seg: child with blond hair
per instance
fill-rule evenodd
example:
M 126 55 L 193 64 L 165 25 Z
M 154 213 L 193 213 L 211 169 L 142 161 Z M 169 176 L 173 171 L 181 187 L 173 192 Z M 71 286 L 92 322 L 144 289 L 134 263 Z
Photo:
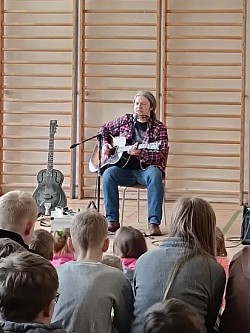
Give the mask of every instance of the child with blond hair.
M 48 260 L 52 260 L 53 256 L 54 239 L 50 232 L 46 230 L 42 229 L 36 229 L 34 232 L 33 237 L 30 244 L 30 249 L 32 249 L 35 253 L 40 255 L 46 259 Z
M 70 234 L 70 230 L 67 228 L 68 229 L 63 229 L 54 231 L 52 234 L 54 238 L 54 251 L 53 258 L 51 262 L 55 268 L 67 262 L 75 260 L 74 251 L 72 243 Z
M 30 194 L 24 192 L 22 191 L 16 190 L 8 192 L 0 197 L 0 238 L 9 238 L 17 242 L 28 250 L 33 234 L 36 220 L 38 215 L 38 211 L 37 206 L 35 201 Z
M 86 212 L 82 212 L 75 215 L 72 221 L 70 230 L 73 246 L 75 251 L 76 261 L 72 261 L 59 266 L 57 270 L 60 282 L 59 289 L 60 297 L 58 302 L 55 307 L 55 311 L 53 317 L 53 322 L 61 321 L 65 329 L 70 332 L 80 333 L 84 332 L 93 333 L 114 332 L 129 333 L 131 325 L 133 308 L 133 295 L 131 285 L 120 270 L 100 263 L 104 252 L 108 250 L 109 245 L 107 221 L 104 216 L 95 210 L 87 210 Z
M 131 333 L 142 333 L 145 313 L 152 305 L 164 299 L 176 298 L 184 301 L 193 306 L 197 311 L 206 327 L 207 333 L 214 333 L 214 327 L 220 308 L 224 290 L 226 277 L 223 269 L 216 261 L 216 215 L 211 205 L 205 199 L 194 197 L 179 198 L 173 207 L 170 221 L 168 237 L 162 240 L 159 247 L 153 251 L 149 251 L 140 257 L 136 265 L 133 282 L 135 295 L 134 310 L 134 321 L 132 325 Z

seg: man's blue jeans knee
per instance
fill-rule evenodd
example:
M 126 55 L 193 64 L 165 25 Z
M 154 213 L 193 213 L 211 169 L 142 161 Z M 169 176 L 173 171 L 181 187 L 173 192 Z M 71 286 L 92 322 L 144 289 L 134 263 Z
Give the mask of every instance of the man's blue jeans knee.
M 162 216 L 162 206 L 164 194 L 164 191 L 162 179 L 162 174 L 159 168 L 154 166 L 150 166 L 143 170 L 136 170 L 122 169 L 116 166 L 113 166 L 107 169 L 106 169 L 103 175 L 103 187 L 104 201 L 106 213 L 106 217 L 108 221 L 119 221 L 119 197 L 118 186 L 128 186 L 137 184 L 141 184 L 147 188 L 148 200 L 148 222 L 151 223 L 160 224 Z

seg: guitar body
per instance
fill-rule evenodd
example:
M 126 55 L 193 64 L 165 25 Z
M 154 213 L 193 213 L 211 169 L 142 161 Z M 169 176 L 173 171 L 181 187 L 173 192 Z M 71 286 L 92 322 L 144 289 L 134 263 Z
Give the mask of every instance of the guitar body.
M 49 173 L 47 169 L 42 169 L 44 170 L 40 170 L 37 176 L 38 185 L 33 194 L 33 198 L 34 198 L 37 204 L 40 213 L 45 215 L 46 209 L 46 204 L 50 204 L 49 211 L 53 210 L 57 207 L 67 207 L 67 199 L 65 194 L 62 188 L 62 185 L 64 178 L 63 174 L 57 169 L 52 169 Z
M 50 215 L 51 211 L 58 207 L 67 207 L 67 199 L 65 194 L 62 188 L 62 185 L 64 178 L 63 174 L 58 170 L 53 168 L 54 139 L 55 134 L 57 126 L 57 120 L 50 120 L 50 130 L 49 143 L 48 158 L 47 169 L 40 170 L 38 173 L 37 178 L 38 185 L 33 194 L 33 198 L 34 198 L 37 204 L 39 212 L 44 215 Z
M 124 137 L 112 137 L 111 143 L 114 148 L 111 154 L 107 159 L 107 157 L 101 158 L 101 174 L 105 171 L 108 166 L 112 165 L 116 165 L 122 168 L 125 167 L 129 160 L 130 156 L 130 155 L 125 152 L 118 152 L 116 151 L 116 147 L 125 147 L 126 145 L 126 138 Z M 89 165 L 89 169 L 91 172 L 95 172 L 98 170 L 99 162 L 99 150 L 98 143 L 95 147 L 90 160 Z
M 125 137 L 119 136 L 121 137 L 114 137 L 110 136 L 111 140 L 111 144 L 113 148 L 109 157 L 101 157 L 101 162 L 100 169 L 101 175 L 105 171 L 108 166 L 115 165 L 124 168 L 127 164 L 131 156 L 127 152 L 130 146 L 126 145 L 127 141 Z M 96 145 L 92 154 L 91 158 L 89 162 L 89 170 L 92 172 L 97 172 L 99 167 L 99 149 L 98 145 Z M 146 144 L 140 144 L 137 149 L 144 149 L 159 150 L 160 142 L 154 142 Z

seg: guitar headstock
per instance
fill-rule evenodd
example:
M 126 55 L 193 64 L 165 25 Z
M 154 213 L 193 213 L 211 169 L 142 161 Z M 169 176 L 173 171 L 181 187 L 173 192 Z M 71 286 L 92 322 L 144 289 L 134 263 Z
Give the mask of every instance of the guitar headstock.
M 58 125 L 57 124 L 57 120 L 50 120 L 50 135 L 54 135 L 56 132 Z
M 161 141 L 158 141 L 154 142 L 148 144 L 148 149 L 153 150 L 159 150 L 160 149 Z

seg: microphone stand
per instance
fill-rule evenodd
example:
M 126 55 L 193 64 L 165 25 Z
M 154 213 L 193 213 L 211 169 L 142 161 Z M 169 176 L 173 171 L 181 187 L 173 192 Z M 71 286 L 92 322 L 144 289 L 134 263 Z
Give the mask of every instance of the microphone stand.
M 102 136 L 101 134 L 97 134 L 93 136 L 83 140 L 70 146 L 70 149 L 72 149 L 78 146 L 95 138 L 97 138 L 98 142 L 98 162 L 97 179 L 97 211 L 100 212 L 100 202 L 101 176 L 100 169 L 101 171 L 101 154 L 102 148 L 101 150 L 102 142 Z
M 97 134 L 81 141 L 70 146 L 70 149 L 72 149 L 82 144 L 95 138 L 97 138 L 98 142 L 98 160 L 97 179 L 97 210 L 99 213 L 100 209 L 100 202 L 101 182 L 101 168 L 102 142 L 102 134 Z M 134 112 L 134 114 L 127 114 L 128 119 L 126 123 L 132 123 L 133 128 L 132 131 L 134 135 L 134 130 L 135 124 L 137 120 L 137 116 Z M 121 127 L 122 125 L 115 127 L 115 129 Z

